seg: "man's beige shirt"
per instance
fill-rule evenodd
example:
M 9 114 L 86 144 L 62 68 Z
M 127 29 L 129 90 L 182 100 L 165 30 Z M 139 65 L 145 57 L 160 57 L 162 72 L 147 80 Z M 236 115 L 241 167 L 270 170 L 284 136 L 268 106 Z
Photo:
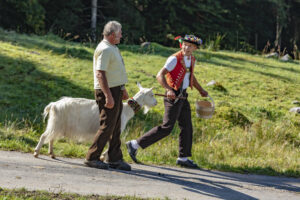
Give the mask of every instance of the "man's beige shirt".
M 96 76 L 96 70 L 100 70 L 105 71 L 106 76 L 108 83 L 109 88 L 110 88 L 126 84 L 128 81 L 127 75 L 124 64 L 123 59 L 117 46 L 113 45 L 106 40 L 104 38 L 98 45 L 95 51 L 93 59 L 94 82 L 94 89 L 101 89 L 99 82 Z

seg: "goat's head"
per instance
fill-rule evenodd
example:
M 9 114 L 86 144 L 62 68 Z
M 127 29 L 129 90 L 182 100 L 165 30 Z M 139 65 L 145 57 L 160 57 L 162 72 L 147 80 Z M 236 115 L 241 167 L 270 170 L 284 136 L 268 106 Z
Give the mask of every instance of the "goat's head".
M 138 87 L 139 87 L 139 91 L 135 97 L 137 98 L 135 98 L 143 107 L 144 105 L 144 113 L 147 113 L 151 107 L 157 105 L 157 101 L 152 91 L 153 88 L 143 88 L 140 83 L 137 83 Z

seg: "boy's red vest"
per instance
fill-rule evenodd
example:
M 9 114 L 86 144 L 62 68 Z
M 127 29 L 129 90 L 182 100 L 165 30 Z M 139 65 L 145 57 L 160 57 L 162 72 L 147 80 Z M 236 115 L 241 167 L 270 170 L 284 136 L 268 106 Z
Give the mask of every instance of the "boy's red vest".
M 189 69 L 186 68 L 184 60 L 184 55 L 183 57 L 182 51 L 180 51 L 172 55 L 177 58 L 177 63 L 174 69 L 166 74 L 166 80 L 168 85 L 177 91 L 181 86 L 184 79 L 184 77 L 188 69 L 190 72 L 190 82 L 189 82 L 191 89 L 193 85 L 193 74 L 195 61 L 195 57 L 193 56 L 191 56 L 191 65 Z

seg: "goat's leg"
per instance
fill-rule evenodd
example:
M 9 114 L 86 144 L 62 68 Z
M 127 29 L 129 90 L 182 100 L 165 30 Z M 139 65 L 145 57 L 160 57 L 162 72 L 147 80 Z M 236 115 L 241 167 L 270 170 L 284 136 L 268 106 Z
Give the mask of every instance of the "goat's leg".
M 101 154 L 100 159 L 100 160 L 104 162 L 108 162 L 109 161 L 108 152 L 109 146 L 109 142 L 108 145 L 107 143 L 108 147 L 106 151 Z
M 48 153 L 49 153 L 51 158 L 54 159 L 55 159 L 55 156 L 53 150 L 53 144 L 54 140 L 52 138 L 49 142 L 49 146 Z
M 105 152 L 101 154 L 100 159 L 100 160 L 104 162 L 108 162 L 109 158 L 108 160 L 108 150 L 105 151 Z
M 36 157 L 37 158 L 39 154 L 41 148 L 44 143 L 47 136 L 47 134 L 45 133 L 43 133 L 40 138 L 39 142 L 36 147 L 34 151 L 34 157 Z

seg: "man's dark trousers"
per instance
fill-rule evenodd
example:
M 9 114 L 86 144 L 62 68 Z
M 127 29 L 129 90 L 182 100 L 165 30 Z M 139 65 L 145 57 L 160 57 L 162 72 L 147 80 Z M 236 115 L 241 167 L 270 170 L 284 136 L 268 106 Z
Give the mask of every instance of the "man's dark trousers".
M 105 96 L 101 89 L 95 89 L 95 98 L 99 108 L 100 120 L 100 127 L 98 131 L 95 136 L 94 141 L 87 154 L 86 159 L 90 161 L 94 160 L 98 160 L 107 142 L 109 141 L 109 148 L 108 152 L 109 162 L 115 162 L 121 160 L 123 157 L 121 149 L 121 142 L 120 138 L 121 130 L 121 115 L 123 106 L 122 99 L 123 92 L 120 85 L 116 87 L 110 88 L 113 98 L 115 103 L 113 108 L 111 109 L 104 107 L 105 103 Z

